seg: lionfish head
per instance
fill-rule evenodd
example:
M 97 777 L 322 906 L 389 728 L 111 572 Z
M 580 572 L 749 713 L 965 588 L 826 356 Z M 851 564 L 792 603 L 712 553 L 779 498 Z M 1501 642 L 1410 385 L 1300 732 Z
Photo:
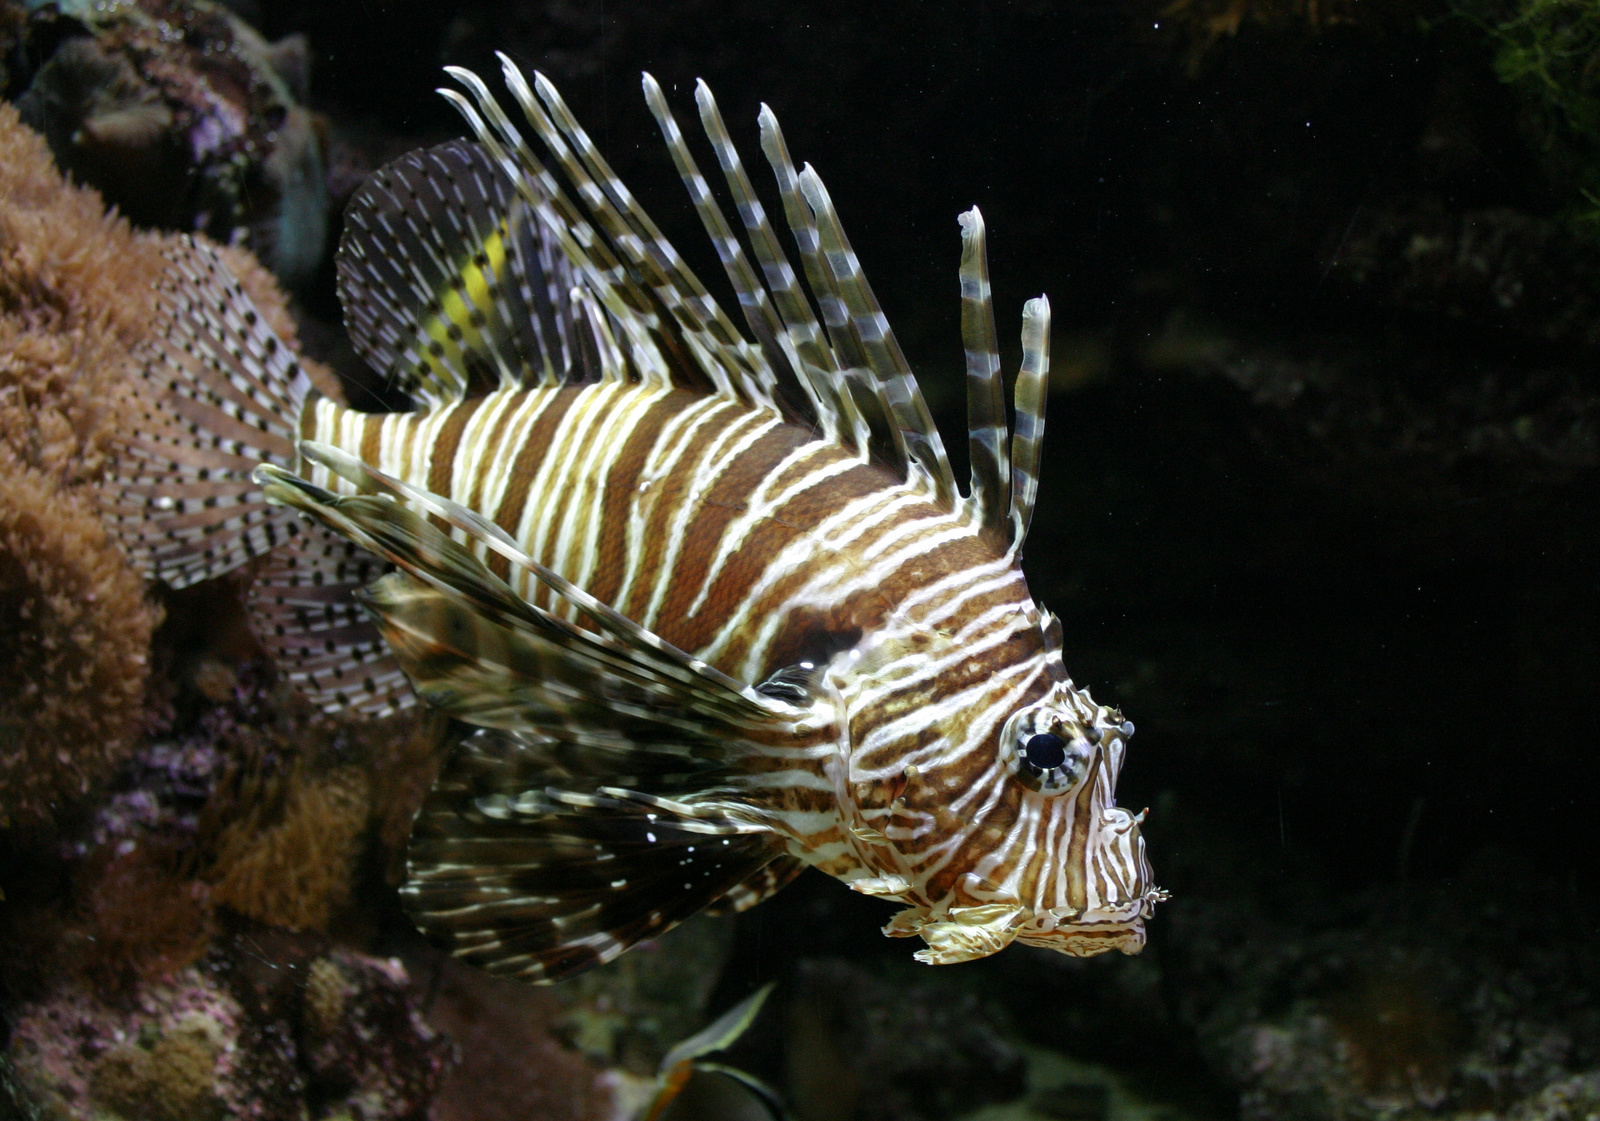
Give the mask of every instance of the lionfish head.
M 870 834 L 877 844 L 863 846 L 877 874 L 856 889 L 910 903 L 883 931 L 890 936 L 920 935 L 928 944 L 916 958 L 937 965 L 991 955 L 1015 940 L 1079 957 L 1110 951 L 1140 952 L 1145 942 L 1144 921 L 1167 895 L 1154 885 L 1139 827 L 1145 818 L 1115 805 L 1115 786 L 1132 726 L 1117 710 L 1097 704 L 1062 675 L 1045 694 L 1018 707 L 999 723 L 965 721 L 956 713 L 943 731 L 944 749 L 925 766 L 912 769 L 894 799 L 854 832 Z

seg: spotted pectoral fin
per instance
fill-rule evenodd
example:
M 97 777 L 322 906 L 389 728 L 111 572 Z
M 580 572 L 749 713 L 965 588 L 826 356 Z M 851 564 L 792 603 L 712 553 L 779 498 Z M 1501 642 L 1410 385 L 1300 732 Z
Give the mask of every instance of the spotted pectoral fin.
M 420 926 L 450 941 L 458 953 L 494 971 L 550 981 L 608 959 L 739 888 L 785 851 L 760 804 L 745 796 L 748 760 L 788 744 L 813 711 L 747 687 L 660 639 L 525 556 L 500 530 L 469 510 L 312 445 L 301 450 L 376 493 L 340 497 L 286 471 L 265 467 L 260 475 L 268 497 L 309 514 L 399 569 L 375 582 L 362 598 L 419 696 L 456 717 L 485 728 L 449 761 L 415 826 L 406 898 Z M 585 627 L 525 601 L 433 520 L 441 519 L 531 571 L 582 615 Z
M 322 525 L 304 525 L 295 540 L 271 552 L 256 572 L 248 600 L 252 627 L 281 670 L 311 702 L 327 711 L 379 716 L 411 706 L 416 700 L 405 676 L 371 619 L 354 597 L 354 592 L 379 578 L 390 566 Z
M 483 730 L 462 744 L 449 760 L 417 819 L 408 856 L 409 879 L 400 891 L 409 912 L 423 931 L 448 944 L 455 954 L 491 972 L 549 984 L 614 958 L 633 944 L 662 933 L 738 886 L 770 862 L 782 846 L 771 834 L 725 815 L 714 805 L 689 806 L 618 791 L 586 793 L 550 787 L 550 745 L 536 738 Z
M 212 245 L 184 238 L 169 245 L 146 342 L 134 354 L 127 387 L 127 428 L 118 433 L 115 465 L 105 483 L 105 511 L 131 560 L 146 574 L 175 588 L 214 578 L 289 541 L 298 529 L 293 517 L 270 507 L 250 474 L 261 461 L 292 462 L 296 422 L 303 403 L 316 392 L 290 347 L 279 339 Z

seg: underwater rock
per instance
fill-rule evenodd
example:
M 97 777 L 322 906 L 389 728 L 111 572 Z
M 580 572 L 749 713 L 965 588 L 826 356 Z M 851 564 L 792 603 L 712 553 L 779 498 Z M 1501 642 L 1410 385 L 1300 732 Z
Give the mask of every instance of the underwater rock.
M 447 1063 L 449 1047 L 425 1026 L 413 1004 L 406 975 L 398 963 L 338 950 L 318 953 L 314 945 L 253 934 L 228 941 L 204 961 L 144 987 L 129 1001 L 71 985 L 15 1011 L 8 1055 L 19 1091 L 47 1116 L 75 1121 L 209 1121 L 230 1118 L 268 1120 L 342 1116 L 361 1121 L 420 1120 Z M 276 983 L 259 984 L 264 973 Z
M 1600 280 L 1600 245 L 1575 235 L 1565 223 L 1504 208 L 1451 212 L 1440 199 L 1425 197 L 1406 203 L 1358 211 L 1335 245 L 1329 245 L 1330 278 L 1371 294 L 1386 305 L 1469 324 L 1480 330 L 1486 325 L 1544 342 L 1587 347 L 1600 343 L 1600 301 L 1594 296 Z
M 1590 982 L 1600 968 L 1600 953 L 1586 935 L 1594 923 L 1593 906 L 1554 883 L 1533 886 L 1512 867 L 1487 859 L 1463 876 L 1424 892 L 1393 890 L 1319 914 L 1269 917 L 1244 901 L 1194 900 L 1176 910 L 1168 954 L 1169 982 L 1215 1073 L 1238 1089 L 1241 1117 L 1355 1121 L 1424 1113 L 1522 1115 L 1545 1095 L 1600 1062 L 1600 1006 Z M 1547 901 L 1538 915 L 1528 914 L 1514 902 L 1529 894 Z
M 300 1047 L 311 1073 L 311 1092 L 321 1100 L 347 1101 L 350 1116 L 364 1121 L 422 1116 L 446 1067 L 451 1047 L 427 1027 L 413 1002 L 407 974 L 397 959 L 381 960 L 335 948 L 307 965 L 301 1021 Z
M 429 993 L 425 1009 L 429 1025 L 454 1045 L 458 1058 L 441 1081 L 430 1115 L 433 1121 L 526 1121 L 529 1117 L 556 1121 L 608 1121 L 632 1115 L 624 1106 L 647 1096 L 649 1082 L 599 1067 L 557 1041 L 557 1026 L 565 1012 L 556 990 L 490 976 L 430 947 L 410 953 L 406 962 L 419 990 Z
M 18 34 L 24 56 L 42 60 L 30 72 L 10 75 L 10 90 L 25 121 L 44 135 L 62 168 L 96 188 L 140 226 L 200 232 L 230 244 L 241 234 L 286 285 L 301 285 L 312 275 L 323 257 L 329 227 L 324 145 L 317 121 L 303 105 L 309 70 L 308 46 L 301 36 L 270 44 L 223 6 L 202 0 L 147 0 L 141 3 L 100 4 L 76 1 L 34 6 Z
M 1587 474 L 1600 464 L 1600 396 L 1590 375 L 1578 363 L 1556 360 L 1546 365 L 1511 366 L 1485 351 L 1472 356 L 1442 355 L 1435 349 L 1395 342 L 1385 346 L 1334 332 L 1291 339 L 1268 339 L 1201 322 L 1180 312 L 1150 342 L 1143 357 L 1153 371 L 1181 370 L 1220 377 L 1243 391 L 1254 410 L 1249 432 L 1271 456 L 1293 462 L 1300 478 L 1336 488 L 1365 502 L 1427 506 L 1429 516 L 1449 515 L 1439 501 L 1529 483 L 1562 484 Z
M 18 1087 L 48 1116 L 64 1118 L 139 1117 L 157 1121 L 190 1121 L 227 1116 L 266 1116 L 248 1107 L 252 1088 L 239 1082 L 235 1051 L 244 1014 L 237 1002 L 203 971 L 191 966 L 159 984 L 146 987 L 131 1007 L 103 1001 L 92 991 L 73 989 L 16 1011 L 8 1053 Z
M 838 958 L 801 962 L 788 1000 L 786 1032 L 787 1080 L 796 1113 L 805 1121 L 836 1119 L 858 1121 L 942 1121 L 987 1103 L 1017 1098 L 1027 1090 L 1024 1058 L 1007 1039 L 1001 1022 L 980 998 L 959 985 L 918 979 L 906 967 L 885 978 L 862 966 Z

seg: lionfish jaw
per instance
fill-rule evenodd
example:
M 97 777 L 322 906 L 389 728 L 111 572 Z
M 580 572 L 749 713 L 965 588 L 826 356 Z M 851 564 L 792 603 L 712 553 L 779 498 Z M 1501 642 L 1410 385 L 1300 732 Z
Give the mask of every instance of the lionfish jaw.
M 1029 910 L 1019 906 L 1007 904 L 991 904 L 982 906 L 951 909 L 947 918 L 932 922 L 924 921 L 918 932 L 929 947 L 912 955 L 916 960 L 934 965 L 952 964 L 988 956 L 1002 950 L 1014 940 Z
M 1142 895 L 1119 904 L 1083 911 L 1072 908 L 1053 908 L 1034 912 L 1030 921 L 1017 931 L 1016 938 L 1019 942 L 1046 948 L 1072 956 L 1087 957 L 1114 950 L 1129 954 L 1139 954 L 1146 941 L 1144 920 L 1153 914 L 1154 905 L 1167 899 L 1169 893 L 1154 887 Z
M 914 907 L 899 911 L 883 929 L 885 935 L 891 937 L 921 936 L 929 947 L 914 954 L 916 960 L 929 964 L 951 964 L 989 956 L 1004 948 L 1014 940 L 1030 912 L 1027 908 L 1012 904 L 990 904 L 979 906 L 951 909 L 935 921 L 925 908 Z

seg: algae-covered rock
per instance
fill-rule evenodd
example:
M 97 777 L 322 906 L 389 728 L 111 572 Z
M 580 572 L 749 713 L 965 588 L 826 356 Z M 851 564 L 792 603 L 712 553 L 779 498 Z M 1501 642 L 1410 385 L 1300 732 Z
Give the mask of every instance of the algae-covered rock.
M 203 0 L 149 0 L 111 4 L 72 2 L 36 7 L 15 33 L 19 55 L 36 63 L 11 76 L 10 90 L 25 121 L 45 136 L 56 159 L 72 176 L 95 187 L 140 226 L 203 232 L 227 244 L 240 234 L 286 285 L 306 282 L 321 261 L 327 240 L 328 212 L 324 143 L 317 121 L 303 105 L 309 76 L 309 52 L 304 37 L 291 36 L 271 45 L 224 6 Z
M 14 1010 L 7 1054 L 19 1098 L 57 1121 L 288 1121 L 345 1116 L 355 1121 L 421 1121 L 452 1055 L 451 1047 L 424 1023 L 406 972 L 397 962 L 328 947 L 317 940 L 254 930 L 223 939 L 202 962 L 140 987 L 131 997 L 71 983 Z

